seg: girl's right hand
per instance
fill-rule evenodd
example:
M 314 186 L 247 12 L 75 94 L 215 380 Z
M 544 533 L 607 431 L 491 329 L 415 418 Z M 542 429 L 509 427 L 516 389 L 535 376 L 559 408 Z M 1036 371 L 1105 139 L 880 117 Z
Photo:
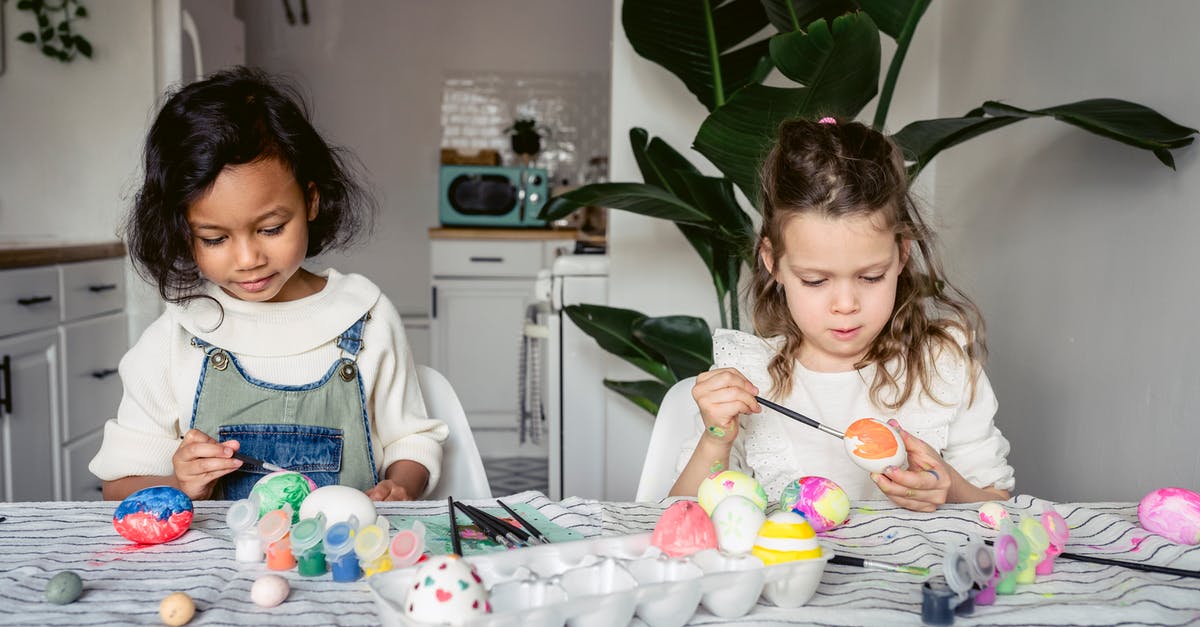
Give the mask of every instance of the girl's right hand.
M 702 419 L 708 431 L 705 436 L 731 445 L 738 433 L 738 417 L 742 414 L 750 414 L 762 412 L 761 407 L 755 397 L 760 391 L 739 370 L 732 368 L 721 368 L 700 373 L 693 388 L 692 395 L 700 410 Z
M 172 457 L 172 462 L 179 489 L 193 500 L 203 500 L 211 497 L 217 480 L 241 467 L 242 461 L 232 458 L 233 453 L 239 448 L 239 443 L 234 440 L 219 442 L 200 431 L 192 429 L 185 433 L 182 442 Z

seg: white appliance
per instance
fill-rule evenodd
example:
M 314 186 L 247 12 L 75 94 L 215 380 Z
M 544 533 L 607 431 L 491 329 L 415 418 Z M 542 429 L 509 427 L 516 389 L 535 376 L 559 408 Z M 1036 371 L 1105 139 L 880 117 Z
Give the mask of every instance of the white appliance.
M 542 271 L 537 288 L 539 299 L 549 303 L 545 310 L 547 333 L 541 377 L 549 448 L 549 498 L 556 500 L 569 496 L 597 499 L 604 498 L 606 411 L 606 389 L 603 384 L 606 352 L 589 336 L 577 327 L 562 310 L 567 304 L 607 304 L 609 257 L 598 254 L 575 254 L 559 256 L 548 271 Z

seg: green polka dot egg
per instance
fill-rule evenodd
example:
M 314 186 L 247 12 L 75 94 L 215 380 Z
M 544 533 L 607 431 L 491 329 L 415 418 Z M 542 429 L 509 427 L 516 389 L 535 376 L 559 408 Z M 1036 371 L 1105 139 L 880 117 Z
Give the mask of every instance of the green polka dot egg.
M 710 475 L 703 480 L 699 486 L 697 496 L 700 505 L 710 516 L 719 503 L 727 497 L 735 495 L 745 497 L 753 503 L 760 509 L 765 510 L 768 500 L 765 491 L 757 480 L 741 472 L 730 470 L 723 470 Z

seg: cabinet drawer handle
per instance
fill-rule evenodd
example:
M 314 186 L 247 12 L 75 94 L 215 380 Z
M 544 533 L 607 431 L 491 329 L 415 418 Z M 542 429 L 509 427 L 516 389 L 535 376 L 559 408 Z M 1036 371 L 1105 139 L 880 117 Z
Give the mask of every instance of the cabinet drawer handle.
M 91 376 L 97 379 L 104 379 L 114 374 L 118 373 L 118 369 L 112 368 L 105 368 L 107 369 L 98 370 L 91 372 Z
M 90 292 L 97 293 L 111 290 L 115 290 L 117 288 L 117 284 L 101 284 L 99 285 L 90 285 L 88 288 Z
M 0 368 L 3 372 L 2 377 L 2 382 L 4 390 L 4 397 L 0 399 L 0 411 L 10 414 L 12 413 L 12 397 L 11 374 L 12 367 L 11 360 L 9 355 L 5 355 L 0 362 Z
M 49 302 L 54 299 L 52 296 L 36 296 L 32 297 L 18 299 L 18 304 L 24 306 L 29 306 L 42 303 Z
M 473 263 L 501 263 L 504 261 L 503 257 L 492 257 L 476 256 L 472 256 L 468 259 Z

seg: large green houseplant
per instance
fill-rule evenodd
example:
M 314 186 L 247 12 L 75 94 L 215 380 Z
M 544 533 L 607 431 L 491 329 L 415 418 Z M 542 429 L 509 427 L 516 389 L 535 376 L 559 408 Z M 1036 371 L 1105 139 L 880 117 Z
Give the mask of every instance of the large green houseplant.
M 835 116 L 852 120 L 878 95 L 872 126 L 883 130 L 900 70 L 917 27 L 932 0 L 624 0 L 621 23 L 635 52 L 674 73 L 710 112 L 694 138 L 693 147 L 725 175 L 708 177 L 666 142 L 637 127 L 630 131 L 631 148 L 645 182 L 591 184 L 556 198 L 541 215 L 552 220 L 585 205 L 604 206 L 673 221 L 705 263 L 711 275 L 720 309 L 721 326 L 739 327 L 737 287 L 744 264 L 752 263 L 753 225 L 734 193 L 735 187 L 756 201 L 758 168 L 780 122 L 795 117 Z M 1031 117 L 1049 117 L 1152 153 L 1165 165 L 1175 168 L 1170 150 L 1191 144 L 1196 130 L 1175 123 L 1145 106 L 1120 100 L 1103 98 L 1031 110 L 989 100 L 964 116 L 912 122 L 891 136 L 908 155 L 910 178 L 915 178 L 937 153 L 982 134 Z M 707 369 L 711 364 L 711 333 L 703 319 L 691 316 L 650 317 L 633 310 L 577 304 L 565 309 L 572 320 L 606 349 L 652 375 L 654 379 L 628 382 L 605 380 L 605 384 L 653 414 L 670 384 Z M 896 47 L 881 85 L 881 32 L 895 40 Z M 774 68 L 797 85 L 772 88 L 761 83 Z

